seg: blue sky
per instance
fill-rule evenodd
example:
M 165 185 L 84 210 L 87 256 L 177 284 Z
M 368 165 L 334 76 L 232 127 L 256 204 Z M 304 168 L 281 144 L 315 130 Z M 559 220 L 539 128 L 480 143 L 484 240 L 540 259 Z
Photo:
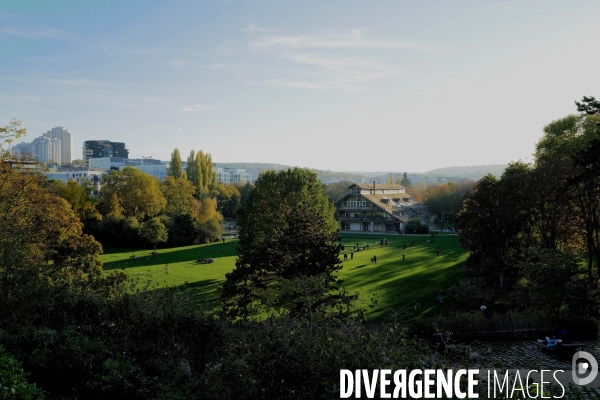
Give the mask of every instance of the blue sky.
M 600 2 L 596 1 L 236 1 L 0 1 L 0 123 L 5 124 L 14 116 L 22 120 L 30 140 L 55 126 L 64 126 L 75 134 L 74 158 L 80 158 L 83 140 L 104 139 L 126 142 L 131 157 L 150 156 L 166 160 L 175 146 L 186 156 L 192 149 L 211 153 L 216 162 L 268 162 L 331 170 L 422 172 L 445 166 L 496 164 L 521 159 L 528 162 L 545 124 L 575 111 L 574 101 L 585 95 L 600 96 L 599 77 Z

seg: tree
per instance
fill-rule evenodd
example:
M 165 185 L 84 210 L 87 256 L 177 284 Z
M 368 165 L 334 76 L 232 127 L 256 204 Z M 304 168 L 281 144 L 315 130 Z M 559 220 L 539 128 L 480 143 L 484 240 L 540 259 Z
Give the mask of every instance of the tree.
M 352 184 L 352 182 L 344 180 L 336 183 L 324 185 L 324 192 L 328 197 L 331 202 L 334 202 L 341 199 L 343 197 L 348 193 L 348 189 Z
M 401 181 L 401 185 L 405 187 L 405 188 L 409 188 L 412 184 L 411 180 L 408 177 L 407 173 L 405 172 L 404 171 L 403 177 Z
M 122 210 L 122 215 L 126 217 L 133 217 L 140 221 L 158 215 L 163 209 L 167 203 L 160 189 L 159 183 L 157 179 L 135 168 L 129 166 L 120 171 L 112 171 L 108 174 L 103 175 L 101 181 L 102 189 L 99 195 L 100 202 L 99 208 L 104 216 L 114 212 L 117 209 Z
M 475 190 L 465 195 L 462 209 L 455 218 L 455 223 L 460 230 L 460 240 L 462 245 L 470 250 L 466 265 L 470 270 L 484 276 L 494 276 L 499 278 L 500 287 L 504 285 L 504 275 L 509 274 L 514 274 L 518 273 L 517 264 L 523 259 L 522 248 L 530 247 L 533 243 L 532 223 L 528 206 L 528 179 L 529 169 L 527 165 L 522 163 L 512 163 L 505 171 L 500 180 L 489 174 L 482 178 L 475 186 Z
M 213 240 L 220 238 L 222 234 L 222 223 L 223 217 L 217 210 L 217 203 L 216 199 L 207 197 L 199 201 L 195 199 L 192 203 L 192 216 L 199 222 L 199 240 L 202 242 Z
M 304 312 L 324 312 L 339 303 L 340 296 L 331 292 L 340 282 L 334 274 L 341 268 L 338 257 L 340 248 L 333 206 L 324 194 L 316 175 L 308 170 L 296 168 L 288 171 L 268 171 L 261 174 L 246 203 L 238 212 L 239 247 L 235 270 L 227 275 L 221 294 L 223 308 L 226 314 L 233 318 L 238 317 L 244 318 L 264 312 L 278 311 L 293 314 Z M 308 280 L 312 289 L 303 294 L 296 289 L 296 302 L 290 302 L 282 298 L 282 288 L 291 280 Z M 315 299 L 314 288 L 318 288 L 318 299 Z M 308 296 L 309 291 L 311 300 L 307 303 Z
M 231 185 L 226 186 L 218 183 L 212 185 L 211 196 L 217 200 L 218 209 L 225 218 L 230 218 L 234 217 L 240 204 L 241 195 L 239 191 L 235 186 Z
M 178 148 L 175 148 L 171 155 L 171 160 L 168 167 L 167 172 L 167 176 L 172 177 L 175 179 L 185 178 L 182 166 L 182 161 L 180 153 Z
M 39 318 L 48 318 L 49 314 L 61 314 L 53 312 L 70 296 L 78 296 L 86 291 L 119 286 L 125 278 L 123 274 L 115 273 L 105 280 L 99 256 L 102 251 L 101 245 L 92 236 L 81 233 L 83 225 L 67 201 L 55 195 L 45 178 L 37 174 L 24 174 L 12 169 L 10 165 L 0 162 L 0 218 L 2 228 L 0 230 L 0 304 L 0 321 L 7 317 L 22 323 Z
M 589 287 L 595 286 L 594 266 L 596 266 L 596 273 L 600 272 L 600 168 L 596 167 L 597 161 L 596 157 L 600 154 L 600 137 L 597 127 L 600 122 L 600 117 L 592 112 L 588 115 L 570 115 L 566 117 L 552 122 L 544 128 L 544 135 L 536 146 L 536 169 L 552 163 L 561 164 L 565 185 L 562 190 L 569 195 L 569 214 L 573 219 L 566 225 L 567 229 L 572 229 L 572 234 L 569 246 L 572 251 L 585 257 L 587 264 Z M 584 104 L 595 104 L 593 98 L 584 98 Z
M 194 160 L 195 168 L 197 172 L 197 178 L 194 183 L 197 188 L 197 195 L 199 199 L 203 197 L 207 192 L 205 189 L 207 185 L 206 178 L 204 173 L 205 161 L 204 153 L 201 150 L 196 153 L 196 156 Z
M 242 206 L 246 204 L 248 200 L 250 194 L 254 187 L 250 182 L 246 182 L 246 183 L 241 182 L 237 184 L 234 184 L 238 189 L 240 193 L 241 198 L 240 199 L 240 206 Z
M 593 97 L 589 96 L 591 97 L 584 96 L 581 102 L 574 101 L 577 107 L 577 111 L 582 112 L 588 115 L 600 115 L 600 102 Z
M 9 124 L 10 125 L 0 126 L 0 151 L 4 151 L 4 145 L 10 145 L 14 139 L 18 139 L 26 134 L 26 129 L 22 128 L 18 128 L 21 126 L 21 121 L 14 117 Z M 0 160 L 4 157 L 0 154 Z
M 201 188 L 201 178 L 199 174 L 199 169 L 196 163 L 196 154 L 194 150 L 191 150 L 189 155 L 187 159 L 186 174 L 187 179 L 196 187 L 196 194 Z
M 192 150 L 187 160 L 188 164 L 186 169 L 187 175 L 187 179 L 193 183 L 196 188 L 195 197 L 200 200 L 210 195 L 209 191 L 217 181 L 216 174 L 213 169 L 213 164 L 211 154 L 206 154 L 201 150 L 196 153 Z
M 425 199 L 424 193 L 426 190 L 426 185 L 422 183 L 418 183 L 416 184 L 412 184 L 411 187 L 405 189 L 407 194 L 408 194 L 420 202 L 423 203 Z
M 56 194 L 66 200 L 84 223 L 101 221 L 102 216 L 96 208 L 97 201 L 91 196 L 92 187 L 89 185 L 80 186 L 77 182 L 70 180 L 66 183 L 57 180 L 52 182 L 52 184 L 56 190 Z
M 166 228 L 159 218 L 155 217 L 141 224 L 139 234 L 141 239 L 150 243 L 154 244 L 154 252 L 156 252 L 156 242 L 166 242 L 168 239 L 168 233 Z
M 168 176 L 160 185 L 161 191 L 166 200 L 166 205 L 164 209 L 164 213 L 169 216 L 187 214 L 191 213 L 191 205 L 194 198 L 195 188 L 191 182 L 182 177 L 178 178 L 174 178 L 173 176 Z
M 475 182 L 468 180 L 464 180 L 457 182 L 450 182 L 439 185 L 429 185 L 426 190 L 424 197 L 424 202 L 430 210 L 441 216 L 442 212 L 445 214 L 445 220 L 452 220 L 455 214 L 461 210 L 463 196 L 473 188 Z
M 577 292 L 582 292 L 582 287 L 578 284 L 580 280 L 579 276 L 580 266 L 579 260 L 573 254 L 561 252 L 553 249 L 531 249 L 527 255 L 527 260 L 519 264 L 526 278 L 525 283 L 534 307 L 550 317 L 557 319 L 563 306 L 568 303 L 570 299 L 579 297 Z
M 204 231 L 202 229 L 197 219 L 190 214 L 178 214 L 167 220 L 168 238 L 168 243 L 175 246 L 183 246 L 197 244 L 205 239 Z
M 420 219 L 417 217 L 413 217 L 405 226 L 405 232 L 407 233 L 411 233 L 411 234 L 415 232 L 419 234 L 425 234 L 429 232 L 429 226 L 426 224 L 422 223 Z
M 201 175 L 204 188 L 209 188 L 216 183 L 216 174 L 213 170 L 213 164 L 211 155 L 208 153 L 204 154 L 201 150 L 197 154 L 197 164 Z

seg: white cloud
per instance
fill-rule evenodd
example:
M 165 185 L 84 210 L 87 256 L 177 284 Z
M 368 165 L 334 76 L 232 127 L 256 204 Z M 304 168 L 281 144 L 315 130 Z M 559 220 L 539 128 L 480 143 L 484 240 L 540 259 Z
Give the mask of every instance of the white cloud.
M 364 29 L 353 29 L 352 31 L 344 33 L 328 33 L 308 35 L 287 36 L 283 35 L 277 35 L 263 36 L 258 40 L 250 43 L 250 47 L 257 48 L 279 47 L 283 48 L 326 48 L 359 47 L 380 48 L 404 50 L 419 50 L 430 51 L 434 48 L 423 44 L 407 42 L 399 42 L 381 41 L 372 39 L 368 30 Z
M 297 62 L 322 68 L 336 74 L 339 78 L 340 74 L 345 79 L 356 82 L 364 82 L 372 80 L 391 76 L 403 72 L 402 70 L 388 66 L 381 62 L 370 60 L 355 58 L 347 58 L 329 59 L 320 57 L 316 57 L 308 54 L 291 55 L 291 59 Z
M 337 89 L 346 92 L 359 92 L 364 91 L 364 84 L 377 79 L 387 78 L 405 72 L 399 69 L 391 67 L 379 61 L 354 58 L 329 58 L 319 57 L 308 54 L 299 54 L 286 57 L 294 61 L 313 68 L 307 71 L 287 73 L 287 78 L 272 79 L 249 82 L 254 85 L 284 86 L 284 87 L 322 90 Z
M 334 89 L 350 92 L 362 92 L 367 89 L 370 82 L 398 75 L 406 71 L 389 64 L 388 58 L 395 56 L 390 54 L 390 50 L 433 51 L 433 47 L 419 43 L 375 39 L 368 29 L 360 28 L 342 32 L 341 31 L 294 35 L 269 34 L 267 28 L 261 28 L 253 24 L 243 30 L 250 35 L 249 51 L 256 53 L 262 53 L 271 58 L 268 63 L 262 64 L 262 74 L 271 75 L 265 79 L 248 79 L 250 84 L 321 90 Z M 298 67 L 291 71 L 273 70 L 273 65 L 278 65 L 277 59 L 291 61 Z M 250 71 L 252 67 L 248 65 L 246 72 Z
M 254 24 L 250 24 L 250 25 L 241 31 L 246 32 L 264 32 L 262 33 L 274 32 L 274 30 L 270 28 L 262 27 L 259 26 L 253 23 Z

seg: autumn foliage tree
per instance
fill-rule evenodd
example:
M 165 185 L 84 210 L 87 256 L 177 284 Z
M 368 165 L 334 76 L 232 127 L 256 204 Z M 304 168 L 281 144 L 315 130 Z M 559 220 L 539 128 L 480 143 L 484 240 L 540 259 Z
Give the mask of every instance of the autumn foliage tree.
M 57 196 L 54 189 L 41 174 L 21 173 L 18 168 L 14 168 L 11 163 L 0 162 L 0 304 L 0 325 L 4 318 L 18 319 L 22 322 L 58 317 L 60 308 L 76 301 L 90 291 L 98 292 L 104 288 L 109 292 L 121 290 L 126 276 L 115 272 L 108 278 L 104 277 L 99 255 L 102 251 L 101 245 L 92 236 L 81 233 L 83 225 L 70 204 L 62 198 Z

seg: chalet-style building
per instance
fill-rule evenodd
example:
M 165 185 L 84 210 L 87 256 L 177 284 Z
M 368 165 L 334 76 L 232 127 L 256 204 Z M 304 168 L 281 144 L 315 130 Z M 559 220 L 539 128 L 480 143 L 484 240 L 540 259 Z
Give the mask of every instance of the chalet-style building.
M 336 210 L 335 217 L 339 224 L 340 231 L 351 231 L 399 233 L 404 231 L 404 226 L 414 216 L 419 214 L 422 205 L 405 192 L 405 188 L 397 184 L 354 184 L 349 187 L 347 195 L 335 202 Z

